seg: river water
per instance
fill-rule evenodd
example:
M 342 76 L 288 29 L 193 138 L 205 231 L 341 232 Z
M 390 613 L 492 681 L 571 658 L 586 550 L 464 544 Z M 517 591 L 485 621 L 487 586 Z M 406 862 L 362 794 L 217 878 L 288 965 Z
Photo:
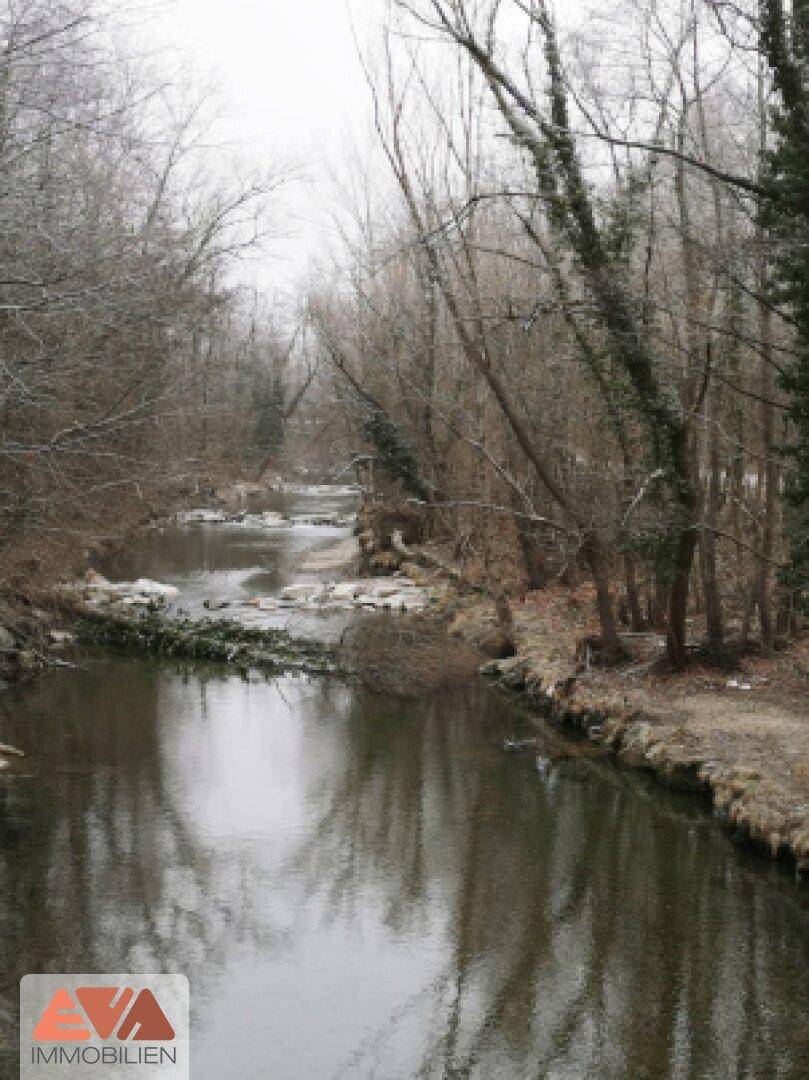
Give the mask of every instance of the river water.
M 504 754 L 503 737 L 521 733 L 525 720 L 517 708 L 479 684 L 403 704 L 331 681 L 287 677 L 274 682 L 241 678 L 222 668 L 99 656 L 83 657 L 77 670 L 53 671 L 0 701 L 0 738 L 29 751 L 32 775 L 5 781 L 0 821 L 0 1077 L 16 1077 L 15 983 L 26 972 L 185 972 L 192 988 L 193 1080 L 326 1080 L 331 1077 L 622 1078 L 809 1077 L 809 913 L 807 895 L 785 873 L 738 852 L 703 808 L 585 754 L 563 752 L 549 732 L 546 767 L 530 754 Z M 222 525 L 172 530 L 132 546 L 129 569 L 195 590 L 227 586 L 233 597 L 290 580 L 299 553 L 336 535 L 307 526 L 278 536 Z

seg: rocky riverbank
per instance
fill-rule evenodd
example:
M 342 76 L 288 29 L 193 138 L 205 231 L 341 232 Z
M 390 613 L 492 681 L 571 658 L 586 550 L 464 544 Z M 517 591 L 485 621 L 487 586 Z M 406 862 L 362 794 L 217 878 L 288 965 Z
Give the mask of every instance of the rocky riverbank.
M 30 605 L 18 605 L 0 604 L 0 693 L 14 683 L 32 678 L 47 666 L 62 665 L 68 663 L 64 658 L 65 650 L 75 641 L 69 626 L 69 621 L 52 611 Z
M 499 645 L 504 613 L 479 589 L 464 589 L 461 571 L 452 572 L 448 553 L 424 547 L 417 517 L 400 510 L 359 514 L 356 539 L 346 538 L 305 556 L 301 571 L 340 577 L 359 560 L 366 573 L 386 570 L 388 578 L 304 581 L 284 587 L 276 595 L 244 599 L 244 604 L 277 613 L 366 611 L 337 646 L 292 636 L 284 630 L 247 627 L 235 619 L 186 619 L 179 609 L 166 612 L 178 590 L 147 579 L 115 584 L 92 572 L 61 594 L 62 611 L 29 605 L 0 611 L 0 687 L 31 676 L 48 664 L 69 664 L 73 624 L 79 640 L 176 658 L 221 660 L 245 671 L 256 669 L 271 675 L 295 670 L 316 674 L 353 674 L 383 692 L 403 696 L 471 678 L 483 662 L 482 673 L 572 734 L 587 738 L 590 747 L 662 778 L 666 783 L 705 793 L 733 833 L 777 856 L 789 855 L 801 873 L 809 872 L 809 641 L 796 641 L 773 660 L 741 659 L 732 671 L 693 664 L 686 673 L 672 674 L 660 662 L 663 641 L 656 635 L 625 635 L 624 644 L 633 661 L 620 667 L 599 667 L 590 647 L 598 628 L 589 589 L 550 588 L 511 599 L 514 655 L 504 659 Z M 287 527 L 276 514 L 266 527 Z
M 269 676 L 291 672 L 319 675 L 345 675 L 350 672 L 340 648 L 309 639 L 296 637 L 283 630 L 249 628 L 233 620 L 221 619 L 195 620 L 168 618 L 155 610 L 132 615 L 106 610 L 85 609 L 76 613 L 76 633 L 79 644 L 102 645 L 164 658 L 191 660 L 206 660 L 230 664 L 245 674 L 253 669 Z
M 516 655 L 486 662 L 482 672 L 505 690 L 523 697 L 538 711 L 569 732 L 588 738 L 622 763 L 651 772 L 671 786 L 707 794 L 715 810 L 738 840 L 751 842 L 775 857 L 789 857 L 803 876 L 809 874 L 809 641 L 795 642 L 772 660 L 741 659 L 733 670 L 721 671 L 695 662 L 684 674 L 666 671 L 659 659 L 661 644 L 653 635 L 627 636 L 626 646 L 635 654 L 632 663 L 616 668 L 600 668 L 591 664 L 586 644 L 597 624 L 589 591 L 551 590 L 530 594 L 513 603 Z M 448 616 L 449 633 L 467 642 L 481 642 L 497 623 L 493 604 L 479 598 L 458 598 Z

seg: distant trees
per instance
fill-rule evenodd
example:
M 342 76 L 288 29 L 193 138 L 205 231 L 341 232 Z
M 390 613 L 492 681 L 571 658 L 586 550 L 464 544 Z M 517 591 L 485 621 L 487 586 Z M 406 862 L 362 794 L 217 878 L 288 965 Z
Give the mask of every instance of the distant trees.
M 201 170 L 199 145 L 206 129 L 204 101 L 185 106 L 176 88 L 140 80 L 125 57 L 113 52 L 109 30 L 89 0 L 9 0 L 0 9 L 0 545 L 31 544 L 38 537 L 88 530 L 131 500 L 243 452 L 252 437 L 254 385 L 271 360 L 281 335 L 258 342 L 251 328 L 251 309 L 228 283 L 229 261 L 265 235 L 269 200 L 288 174 L 209 179 Z

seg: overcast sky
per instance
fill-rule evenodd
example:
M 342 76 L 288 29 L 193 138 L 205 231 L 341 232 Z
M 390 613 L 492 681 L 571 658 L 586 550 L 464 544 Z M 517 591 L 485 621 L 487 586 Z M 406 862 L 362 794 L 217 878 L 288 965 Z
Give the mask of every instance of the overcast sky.
M 150 37 L 164 47 L 180 49 L 203 80 L 210 74 L 221 91 L 226 119 L 218 127 L 216 140 L 233 145 L 233 152 L 253 161 L 273 163 L 278 157 L 294 156 L 321 190 L 326 182 L 325 160 L 337 161 L 345 145 L 362 134 L 358 129 L 367 115 L 368 92 L 357 59 L 346 0 L 171 0 L 163 14 L 152 22 Z M 318 223 L 291 223 L 297 234 L 296 242 L 275 247 L 275 258 L 269 259 L 262 277 L 275 276 L 284 284 L 305 271 L 309 255 L 317 248 Z M 379 10 L 375 0 L 350 0 L 360 38 L 366 37 L 371 12 Z M 304 194 L 301 187 L 291 201 L 292 216 L 302 218 Z

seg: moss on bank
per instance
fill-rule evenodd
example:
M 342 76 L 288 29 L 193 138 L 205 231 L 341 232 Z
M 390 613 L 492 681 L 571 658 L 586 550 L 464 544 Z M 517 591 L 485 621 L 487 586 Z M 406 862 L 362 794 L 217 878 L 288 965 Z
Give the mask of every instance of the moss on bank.
M 789 857 L 800 875 L 809 875 L 809 723 L 805 695 L 789 698 L 767 682 L 739 691 L 738 680 L 705 677 L 705 672 L 667 676 L 648 674 L 642 680 L 626 670 L 582 670 L 562 681 L 549 680 L 534 656 L 522 655 L 487 665 L 487 672 L 503 689 L 517 694 L 564 731 L 575 732 L 602 746 L 622 764 L 648 772 L 675 789 L 704 793 L 735 839 L 753 845 L 775 857 Z
M 232 620 L 220 619 L 191 620 L 170 618 L 155 612 L 146 612 L 137 617 L 115 613 L 82 611 L 76 615 L 76 633 L 80 643 L 105 646 L 134 651 L 147 655 L 174 659 L 214 661 L 230 664 L 241 670 L 256 668 L 268 674 L 280 674 L 291 671 L 313 674 L 347 674 L 347 667 L 336 647 L 311 640 L 295 638 L 284 630 L 250 628 Z

